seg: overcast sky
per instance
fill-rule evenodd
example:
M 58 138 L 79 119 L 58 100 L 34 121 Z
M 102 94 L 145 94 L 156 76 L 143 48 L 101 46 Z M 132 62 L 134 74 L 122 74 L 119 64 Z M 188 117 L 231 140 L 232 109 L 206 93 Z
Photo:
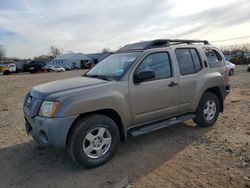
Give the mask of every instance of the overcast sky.
M 128 43 L 144 40 L 150 40 L 160 38 L 176 38 L 199 39 L 206 39 L 210 41 L 214 41 L 250 35 L 250 0 L 119 0 L 47 0 L 0 0 L 0 44 L 4 46 L 7 52 L 7 56 L 24 57 L 31 57 L 43 54 L 47 54 L 50 46 L 53 45 L 66 51 L 80 52 L 84 53 L 97 52 L 106 47 L 115 50 Z M 226 43 L 214 43 L 217 44 L 231 44 L 235 42 L 242 43 L 250 42 L 250 37 L 236 41 L 229 41 Z

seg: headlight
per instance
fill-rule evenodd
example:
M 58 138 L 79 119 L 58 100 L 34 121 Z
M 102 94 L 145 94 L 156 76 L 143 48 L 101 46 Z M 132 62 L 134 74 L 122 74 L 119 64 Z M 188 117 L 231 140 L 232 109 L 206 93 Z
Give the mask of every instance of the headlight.
M 56 101 L 57 102 L 49 101 L 44 101 L 41 106 L 40 109 L 39 114 L 40 116 L 49 117 L 53 117 L 60 104 L 60 102 Z

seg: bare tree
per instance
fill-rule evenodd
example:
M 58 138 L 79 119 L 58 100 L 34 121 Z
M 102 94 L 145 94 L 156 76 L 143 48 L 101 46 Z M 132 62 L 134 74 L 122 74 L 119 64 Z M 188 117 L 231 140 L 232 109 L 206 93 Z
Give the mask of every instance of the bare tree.
M 49 50 L 49 56 L 52 56 L 54 58 L 60 55 L 61 55 L 61 50 L 58 48 L 54 46 L 51 46 Z
M 0 64 L 1 62 L 5 57 L 6 55 L 6 51 L 4 47 L 0 44 Z
M 44 62 L 52 60 L 54 57 L 47 55 L 39 55 L 41 56 L 37 56 L 33 58 L 33 60 L 40 61 L 44 61 Z
M 237 44 L 229 45 L 225 45 L 220 48 L 223 50 L 227 50 L 231 52 L 232 51 L 240 51 L 238 50 L 250 51 L 250 43 L 245 43 L 243 44 Z
M 65 54 L 71 54 L 75 52 L 71 50 L 69 50 L 65 52 L 67 53 Z
M 250 43 L 246 43 L 242 45 L 242 49 L 245 51 L 250 51 Z
M 101 53 L 107 53 L 111 52 L 111 49 L 107 48 L 103 48 L 101 51 Z

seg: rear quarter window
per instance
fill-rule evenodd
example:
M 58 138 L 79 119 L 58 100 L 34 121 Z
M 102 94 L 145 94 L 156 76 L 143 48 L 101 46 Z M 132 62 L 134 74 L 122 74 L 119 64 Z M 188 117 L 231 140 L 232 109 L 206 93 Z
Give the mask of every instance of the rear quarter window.
M 207 58 L 208 63 L 210 68 L 220 67 L 225 65 L 223 61 L 223 58 L 222 57 L 217 50 L 208 48 L 204 48 L 204 51 Z

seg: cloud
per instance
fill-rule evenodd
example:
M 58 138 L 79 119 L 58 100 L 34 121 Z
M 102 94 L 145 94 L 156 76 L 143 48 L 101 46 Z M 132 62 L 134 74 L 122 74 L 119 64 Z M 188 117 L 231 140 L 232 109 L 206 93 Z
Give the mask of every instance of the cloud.
M 11 31 L 6 30 L 4 29 L 0 29 L 0 38 L 5 39 L 5 37 L 13 37 L 17 35 L 17 34 Z
M 24 8 L 23 3 L 21 1 L 17 0 L 1 0 L 0 3 L 0 10 L 20 10 Z
M 222 7 L 213 8 L 191 16 L 188 18 L 194 22 L 202 22 L 214 27 L 219 27 L 217 26 L 223 27 L 240 24 L 250 21 L 250 10 L 249 12 L 250 1 L 248 0 L 241 0 L 236 3 L 232 3 Z
M 250 2 L 247 0 L 223 0 L 219 2 L 215 0 L 208 1 L 192 0 L 185 2 L 178 0 L 129 0 L 123 1 L 101 0 L 74 0 L 70 1 L 64 0 L 39 0 L 35 1 L 29 0 L 2 0 L 0 3 L 0 43 L 6 47 L 8 56 L 30 57 L 42 54 L 46 54 L 50 45 L 54 45 L 66 50 L 80 51 L 84 53 L 100 51 L 103 47 L 108 47 L 115 50 L 120 46 L 132 42 L 143 40 L 149 40 L 157 38 L 207 38 L 213 40 L 218 40 L 221 36 L 222 31 L 226 33 L 225 36 L 238 35 L 243 35 L 246 31 L 231 34 L 231 31 L 244 26 L 249 28 L 250 24 L 250 13 L 248 9 Z

